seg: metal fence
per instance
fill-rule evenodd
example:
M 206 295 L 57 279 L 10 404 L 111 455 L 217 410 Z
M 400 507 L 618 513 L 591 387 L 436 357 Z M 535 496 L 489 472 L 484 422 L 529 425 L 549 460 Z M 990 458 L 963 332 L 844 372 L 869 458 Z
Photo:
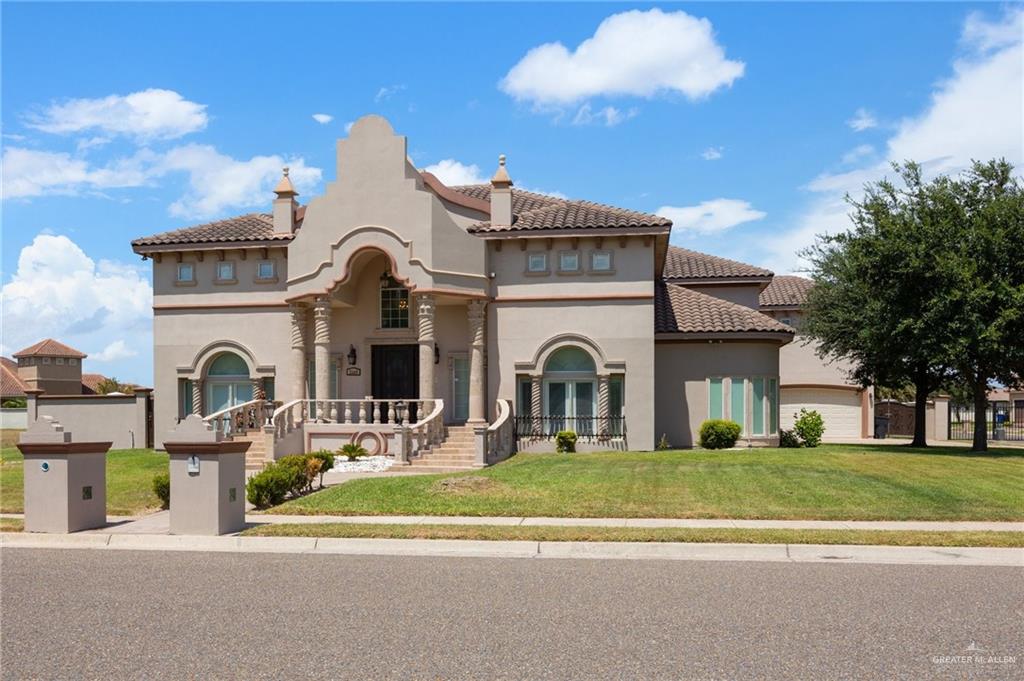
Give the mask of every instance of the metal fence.
M 530 440 L 553 439 L 559 431 L 572 431 L 576 433 L 578 441 L 589 442 L 596 442 L 625 437 L 625 421 L 623 416 L 596 417 L 532 416 L 517 416 L 515 420 L 515 434 L 519 439 Z
M 1014 406 L 1006 402 L 997 402 L 988 404 L 986 420 L 986 429 L 990 440 L 996 441 L 1001 440 L 1024 441 L 1024 405 Z M 950 405 L 949 416 L 949 439 L 954 440 L 973 440 L 975 421 L 974 406 Z

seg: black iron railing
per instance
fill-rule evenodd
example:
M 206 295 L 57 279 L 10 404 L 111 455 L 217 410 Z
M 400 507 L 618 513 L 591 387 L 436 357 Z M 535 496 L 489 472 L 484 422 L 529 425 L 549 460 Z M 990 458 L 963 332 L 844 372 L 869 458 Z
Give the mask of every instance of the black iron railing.
M 990 440 L 1024 441 L 1024 407 L 1012 406 L 1006 403 L 996 403 L 988 405 L 986 417 L 986 429 Z M 954 440 L 969 440 L 973 439 L 975 423 L 975 415 L 973 406 L 951 405 L 949 413 L 949 439 Z
M 625 437 L 625 418 L 620 416 L 598 417 L 532 416 L 516 416 L 515 421 L 515 434 L 518 439 L 533 440 L 553 439 L 559 431 L 572 431 L 576 433 L 578 440 L 596 442 Z

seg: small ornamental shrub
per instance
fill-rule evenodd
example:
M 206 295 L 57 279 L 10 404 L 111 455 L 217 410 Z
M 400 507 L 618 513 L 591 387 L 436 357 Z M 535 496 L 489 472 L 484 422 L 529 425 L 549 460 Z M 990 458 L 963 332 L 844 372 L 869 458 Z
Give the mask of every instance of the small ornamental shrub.
M 369 455 L 368 451 L 358 443 L 350 443 L 342 446 L 339 450 L 339 455 L 347 456 L 350 461 L 355 461 Z
M 258 473 L 249 478 L 246 484 L 246 495 L 249 502 L 259 509 L 263 509 L 280 504 L 284 501 L 289 492 L 292 481 L 292 476 L 289 471 L 276 463 L 271 463 Z
M 333 453 L 327 450 L 319 450 L 308 455 L 320 462 L 319 475 L 319 487 L 323 489 L 323 477 L 325 473 L 332 469 L 333 469 L 335 457 Z
M 577 434 L 573 431 L 565 430 L 566 431 L 561 431 L 556 434 L 556 451 L 559 453 L 572 453 L 576 451 Z
M 671 449 L 671 445 L 667 438 L 667 435 L 663 433 L 656 446 L 656 450 L 667 450 Z
M 702 422 L 699 433 L 699 445 L 706 449 L 726 449 L 734 446 L 741 433 L 741 426 L 735 422 L 719 419 L 712 419 Z
M 288 491 L 296 498 L 312 488 L 312 483 L 316 478 L 318 471 L 309 465 L 310 457 L 306 455 L 291 455 L 283 457 L 277 461 L 275 465 L 284 471 L 289 483 Z
M 820 445 L 825 431 L 824 422 L 822 416 L 816 411 L 803 408 L 796 415 L 796 420 L 794 424 L 793 431 L 799 439 L 802 446 L 812 448 Z
M 779 447 L 784 448 L 797 448 L 801 447 L 799 439 L 796 435 L 793 430 L 786 430 L 784 429 L 780 431 Z
M 161 502 L 161 509 L 165 510 L 169 509 L 170 501 L 170 477 L 168 472 L 155 474 L 152 483 L 152 489 Z

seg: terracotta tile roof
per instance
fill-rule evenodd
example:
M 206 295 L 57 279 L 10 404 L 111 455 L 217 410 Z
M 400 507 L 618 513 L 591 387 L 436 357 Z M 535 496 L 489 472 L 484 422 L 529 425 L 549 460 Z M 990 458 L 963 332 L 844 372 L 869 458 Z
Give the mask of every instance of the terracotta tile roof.
M 813 286 L 813 282 L 809 279 L 798 276 L 785 275 L 774 277 L 771 283 L 760 293 L 759 304 L 763 307 L 799 307 L 806 302 L 808 293 Z
M 17 363 L 10 359 L 5 357 L 0 357 L 0 397 L 6 398 L 17 397 L 25 397 L 25 389 L 29 386 L 18 376 L 17 369 Z
M 771 271 L 745 263 L 669 245 L 662 277 L 667 280 L 678 279 L 735 279 L 740 278 L 761 279 L 774 276 Z
M 62 343 L 53 339 L 45 339 L 13 354 L 15 358 L 35 356 L 62 357 L 77 358 L 82 359 L 87 357 L 87 355 Z
M 180 244 L 261 241 L 290 241 L 295 237 L 292 233 L 274 233 L 272 215 L 264 213 L 253 213 L 190 227 L 161 233 L 132 241 L 132 246 L 146 246 Z M 304 207 L 300 207 L 295 213 L 298 222 L 304 215 Z
M 98 394 L 98 388 L 99 384 L 107 379 L 106 375 L 94 373 L 82 373 L 82 394 Z
M 659 216 L 586 201 L 564 199 L 520 190 L 513 188 L 513 224 L 509 226 L 494 226 L 487 220 L 468 226 L 469 233 L 492 233 L 564 229 L 650 228 L 671 226 L 671 221 Z M 489 202 L 491 185 L 465 185 L 449 187 L 454 191 Z
M 792 328 L 750 308 L 670 283 L 658 282 L 655 288 L 655 333 L 681 333 L 685 334 L 767 332 L 794 334 Z

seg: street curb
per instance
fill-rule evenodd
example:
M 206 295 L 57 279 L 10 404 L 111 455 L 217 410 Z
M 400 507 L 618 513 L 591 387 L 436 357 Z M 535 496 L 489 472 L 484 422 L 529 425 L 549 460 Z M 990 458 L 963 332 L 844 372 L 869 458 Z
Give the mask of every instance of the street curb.
M 0 548 L 81 549 L 253 553 L 518 558 L 726 561 L 766 562 L 947 565 L 1024 567 L 1024 549 L 968 547 L 914 547 L 834 545 L 620 542 L 562 542 L 335 538 L 148 535 L 81 534 L 59 535 L 24 533 L 0 533 Z

